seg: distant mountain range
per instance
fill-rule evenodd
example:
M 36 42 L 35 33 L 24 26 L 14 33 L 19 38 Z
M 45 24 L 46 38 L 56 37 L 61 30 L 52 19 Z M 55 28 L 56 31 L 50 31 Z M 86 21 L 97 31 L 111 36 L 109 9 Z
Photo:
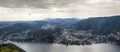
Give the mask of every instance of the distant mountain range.
M 20 32 L 25 30 L 29 30 L 38 29 L 42 27 L 42 26 L 49 25 L 54 25 L 67 24 L 73 24 L 79 21 L 79 19 L 71 18 L 67 19 L 49 19 L 41 21 L 11 21 L 7 22 L 3 21 L 5 22 L 0 22 L 0 35 L 3 34 L 7 34 L 15 32 L 15 33 Z
M 8 40 L 22 42 L 30 42 L 47 43 L 60 43 L 68 45 L 69 44 L 84 44 L 82 45 L 86 44 L 99 43 L 109 43 L 120 44 L 120 24 L 119 19 L 120 21 L 120 16 L 112 16 L 108 17 L 100 17 L 84 19 L 74 19 L 76 18 L 62 19 L 58 18 L 54 19 L 48 19 L 40 21 L 16 21 L 4 22 L 0 22 L 0 39 L 3 40 Z

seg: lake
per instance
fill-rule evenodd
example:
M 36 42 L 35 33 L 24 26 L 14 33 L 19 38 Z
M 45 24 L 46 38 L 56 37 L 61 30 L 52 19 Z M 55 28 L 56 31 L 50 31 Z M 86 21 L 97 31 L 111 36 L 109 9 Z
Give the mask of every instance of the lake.
M 68 46 L 60 44 L 47 44 L 33 43 L 15 43 L 14 41 L 14 45 L 15 44 L 26 51 L 27 52 L 120 52 L 120 46 L 109 44 L 103 44 L 105 43 L 99 44 L 85 45 L 79 45 L 81 46 L 75 45 L 70 45 Z

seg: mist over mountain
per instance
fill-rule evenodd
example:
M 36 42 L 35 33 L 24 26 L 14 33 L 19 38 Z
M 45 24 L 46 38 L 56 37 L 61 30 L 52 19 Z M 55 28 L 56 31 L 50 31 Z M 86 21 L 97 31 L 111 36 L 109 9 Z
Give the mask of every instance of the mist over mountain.
M 64 19 L 60 18 L 57 18 L 53 19 L 49 18 L 44 21 L 46 21 L 59 23 L 68 23 L 72 24 L 77 22 L 81 20 L 82 19 L 72 18 L 68 18 Z

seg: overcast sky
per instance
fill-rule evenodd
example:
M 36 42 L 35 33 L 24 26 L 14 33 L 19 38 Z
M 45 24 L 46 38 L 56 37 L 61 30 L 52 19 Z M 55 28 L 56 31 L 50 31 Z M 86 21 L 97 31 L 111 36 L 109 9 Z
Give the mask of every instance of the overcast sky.
M 3 20 L 10 20 L 8 21 L 15 20 L 38 20 L 48 18 L 74 18 L 72 17 L 77 18 L 85 18 L 92 17 L 101 16 L 105 16 L 120 15 L 120 0 L 0 0 L 0 21 Z

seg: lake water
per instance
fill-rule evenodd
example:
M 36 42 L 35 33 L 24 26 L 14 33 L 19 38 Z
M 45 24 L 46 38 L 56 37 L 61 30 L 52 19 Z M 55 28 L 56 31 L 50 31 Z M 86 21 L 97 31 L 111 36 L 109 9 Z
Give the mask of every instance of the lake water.
M 100 44 L 86 45 L 85 46 L 83 45 L 79 46 L 75 45 L 71 45 L 67 46 L 60 44 L 47 44 L 33 43 L 13 43 L 15 44 L 26 51 L 27 52 L 120 52 L 120 46 L 109 44 Z

